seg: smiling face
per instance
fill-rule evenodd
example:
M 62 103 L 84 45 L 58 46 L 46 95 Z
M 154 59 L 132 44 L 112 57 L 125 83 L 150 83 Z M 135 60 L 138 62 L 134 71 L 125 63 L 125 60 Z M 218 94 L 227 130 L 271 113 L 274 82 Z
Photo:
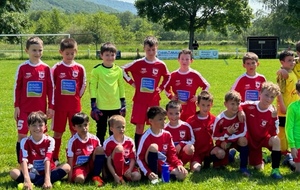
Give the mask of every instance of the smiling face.
M 64 63 L 68 64 L 72 64 L 77 52 L 77 50 L 73 48 L 68 48 L 62 51 L 60 49 L 60 54 L 62 55 L 63 61 Z
M 224 104 L 227 109 L 225 112 L 228 117 L 232 117 L 236 115 L 239 110 L 239 108 L 240 102 L 239 102 L 235 100 L 229 100 L 224 103 Z
M 103 61 L 104 66 L 109 67 L 111 67 L 113 64 L 116 58 L 116 54 L 115 52 L 105 51 L 101 54 L 100 55 Z
M 42 44 L 31 44 L 28 49 L 26 47 L 25 51 L 29 56 L 29 58 L 30 62 L 34 64 L 39 63 L 43 53 L 43 48 Z
M 29 129 L 30 133 L 34 139 L 38 139 L 42 138 L 43 135 L 45 130 L 46 130 L 46 124 L 43 122 L 42 122 L 37 121 L 29 125 Z
M 181 116 L 180 108 L 178 107 L 174 108 L 168 108 L 167 111 L 167 116 L 171 126 L 175 126 L 179 124 L 180 114 Z

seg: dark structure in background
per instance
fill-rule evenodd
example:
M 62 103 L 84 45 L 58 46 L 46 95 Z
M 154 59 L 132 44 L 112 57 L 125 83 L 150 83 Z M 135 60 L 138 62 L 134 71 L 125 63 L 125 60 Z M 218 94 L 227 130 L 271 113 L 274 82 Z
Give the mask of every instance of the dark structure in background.
M 247 51 L 256 53 L 260 59 L 275 58 L 277 57 L 277 53 L 278 49 L 279 38 L 275 36 L 250 36 L 248 37 L 247 38 Z

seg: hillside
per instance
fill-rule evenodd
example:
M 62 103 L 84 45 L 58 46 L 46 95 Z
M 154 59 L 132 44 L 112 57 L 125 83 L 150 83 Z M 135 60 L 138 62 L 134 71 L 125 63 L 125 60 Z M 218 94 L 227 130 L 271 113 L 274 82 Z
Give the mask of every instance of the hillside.
M 56 9 L 66 12 L 70 13 L 79 12 L 86 12 L 88 13 L 100 11 L 111 13 L 112 12 L 120 12 L 118 10 L 102 4 L 97 4 L 87 0 L 32 0 L 31 4 L 30 11 L 39 10 L 50 10 L 55 8 Z
M 137 11 L 134 5 L 134 4 L 126 2 L 115 0 L 85 0 L 88 1 L 92 2 L 96 4 L 103 5 L 113 8 L 119 11 L 119 12 L 123 12 L 128 11 L 134 14 L 137 14 Z

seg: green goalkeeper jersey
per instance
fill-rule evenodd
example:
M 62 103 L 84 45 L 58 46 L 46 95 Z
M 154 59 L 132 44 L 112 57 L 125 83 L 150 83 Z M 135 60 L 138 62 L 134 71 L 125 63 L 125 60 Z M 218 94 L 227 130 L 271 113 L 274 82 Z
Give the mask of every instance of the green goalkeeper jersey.
M 299 149 L 300 147 L 300 101 L 296 101 L 292 103 L 291 103 L 287 109 L 286 122 L 285 130 L 289 147 L 290 148 L 295 148 Z

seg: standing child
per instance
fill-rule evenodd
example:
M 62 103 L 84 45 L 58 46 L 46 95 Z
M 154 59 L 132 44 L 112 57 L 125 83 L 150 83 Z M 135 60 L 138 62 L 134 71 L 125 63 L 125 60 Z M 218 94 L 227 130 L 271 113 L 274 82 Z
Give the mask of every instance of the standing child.
M 68 38 L 61 41 L 59 51 L 62 56 L 63 61 L 57 63 L 53 66 L 52 71 L 55 88 L 54 93 L 55 97 L 54 102 L 54 116 L 52 120 L 52 129 L 54 132 L 55 147 L 54 151 L 53 156 L 54 161 L 58 162 L 62 136 L 65 130 L 67 121 L 68 119 L 69 129 L 72 135 L 74 135 L 76 131 L 75 131 L 71 122 L 71 119 L 74 114 L 81 111 L 81 104 L 80 100 L 84 93 L 86 86 L 86 76 L 85 69 L 82 65 L 75 62 L 74 59 L 76 55 L 77 51 L 77 43 L 73 38 Z
M 134 143 L 132 139 L 124 134 L 125 130 L 126 122 L 124 117 L 120 115 L 113 115 L 109 120 L 110 130 L 114 133 L 109 138 L 104 141 L 104 148 L 107 159 L 107 164 L 108 168 L 114 179 L 117 184 L 124 183 L 123 176 L 127 180 L 134 181 L 138 181 L 141 179 L 141 175 L 137 167 L 135 166 L 136 162 L 136 153 Z
M 194 155 L 192 159 L 191 168 L 192 171 L 200 172 L 203 162 L 205 168 L 209 167 L 211 161 L 216 161 L 224 158 L 225 154 L 219 147 L 214 147 L 212 136 L 213 129 L 213 125 L 215 120 L 215 116 L 209 112 L 213 104 L 213 96 L 207 91 L 203 90 L 198 96 L 197 101 L 197 105 L 200 110 L 198 111 L 186 121 L 192 127 L 195 138 L 195 142 L 194 147 L 195 147 L 195 151 Z
M 189 162 L 190 162 L 193 156 L 195 150 L 194 147 L 195 138 L 191 127 L 189 124 L 181 120 L 180 119 L 182 108 L 180 102 L 176 100 L 171 100 L 166 106 L 167 118 L 168 116 L 169 121 L 165 126 L 165 130 L 170 132 L 173 138 L 174 143 L 177 155 L 184 165 Z
M 21 139 L 27 137 L 28 130 L 28 126 L 26 121 L 28 116 L 31 112 L 40 110 L 47 114 L 48 118 L 51 118 L 53 115 L 53 109 L 54 105 L 53 98 L 53 82 L 49 66 L 42 62 L 41 59 L 43 51 L 43 41 L 38 37 L 30 37 L 26 43 L 26 47 L 25 52 L 29 55 L 29 59 L 20 65 L 17 70 L 16 74 L 16 78 L 14 90 L 14 105 L 15 109 L 14 113 L 14 117 L 17 123 L 18 139 L 16 145 L 16 150 L 18 162 L 20 163 L 19 157 L 20 147 L 20 143 Z M 48 111 L 47 108 L 47 103 L 48 105 Z
M 71 121 L 76 132 L 71 138 L 68 142 L 67 154 L 68 162 L 71 167 L 71 170 L 68 177 L 68 181 L 82 184 L 86 181 L 88 177 L 91 177 L 94 182 L 96 186 L 100 187 L 104 185 L 104 183 L 100 176 L 99 176 L 102 170 L 105 160 L 104 149 L 101 147 L 99 139 L 94 135 L 88 132 L 89 128 L 89 116 L 81 112 L 74 114 Z
M 190 64 L 193 62 L 192 51 L 187 49 L 180 51 L 178 57 L 178 61 L 180 64 L 180 68 L 172 72 L 170 80 L 166 83 L 165 89 L 167 97 L 172 100 L 179 100 L 182 105 L 182 112 L 180 118 L 181 120 L 185 121 L 196 112 L 196 104 L 197 96 L 195 96 L 197 89 L 200 88 L 203 90 L 208 90 L 210 86 L 209 84 L 202 76 L 199 72 L 195 70 L 190 68 Z
M 139 140 L 144 131 L 144 126 L 147 119 L 146 115 L 148 107 L 154 106 L 158 106 L 160 99 L 160 92 L 164 90 L 164 86 L 169 79 L 169 73 L 165 63 L 160 60 L 156 58 L 156 55 L 158 47 L 158 42 L 156 38 L 151 36 L 145 38 L 144 43 L 144 50 L 146 54 L 144 58 L 136 60 L 134 62 L 127 64 L 123 66 L 124 72 L 124 77 L 127 83 L 128 83 L 135 88 L 135 93 L 133 99 L 133 103 L 131 119 L 131 123 L 136 125 L 135 135 L 134 138 L 136 147 L 138 147 Z M 159 86 L 159 83 L 163 77 L 163 80 Z M 129 75 L 130 72 L 131 78 Z
M 300 172 L 300 153 L 299 155 L 300 147 L 300 101 L 298 100 L 299 101 L 295 101 L 288 106 L 286 117 L 286 125 L 285 130 L 287 138 L 289 148 L 291 148 L 291 154 L 294 160 L 295 164 L 295 170 L 296 172 Z M 296 88 L 298 96 L 300 96 L 300 81 L 298 81 L 296 85 Z
M 259 101 L 247 102 L 242 103 L 241 106 L 246 115 L 247 133 L 247 137 L 249 149 L 249 164 L 253 166 L 257 169 L 264 169 L 264 163 L 262 157 L 262 148 L 265 147 L 272 151 L 271 155 L 272 165 L 271 177 L 275 179 L 281 179 L 282 177 L 279 170 L 279 166 L 281 157 L 280 146 L 280 140 L 277 135 L 278 131 L 278 118 L 273 116 L 274 108 L 272 105 L 273 101 L 280 93 L 280 89 L 277 85 L 270 82 L 264 82 L 262 86 L 259 97 Z
M 226 110 L 219 114 L 216 118 L 213 129 L 213 138 L 216 142 L 216 146 L 220 147 L 221 149 L 225 151 L 224 154 L 226 155 L 222 161 L 220 161 L 222 165 L 227 165 L 229 160 L 228 156 L 230 148 L 236 148 L 240 153 L 240 172 L 245 176 L 249 178 L 250 174 L 247 168 L 248 160 L 248 148 L 247 144 L 248 144 L 246 137 L 247 128 L 245 122 L 240 122 L 238 116 L 239 107 L 241 100 L 240 94 L 236 91 L 232 90 L 225 94 L 225 100 L 224 104 L 226 108 Z
M 262 75 L 256 72 L 256 69 L 258 65 L 259 67 L 258 57 L 255 53 L 251 52 L 247 52 L 243 57 L 243 66 L 246 70 L 246 73 L 243 74 L 237 78 L 231 89 L 236 91 L 240 93 L 242 102 L 250 100 L 255 101 L 259 99 L 259 94 L 261 87 L 262 83 L 266 81 L 265 77 Z
M 100 53 L 103 63 L 96 65 L 92 71 L 91 76 L 90 86 L 91 104 L 91 114 L 92 118 L 96 121 L 97 125 L 97 136 L 100 140 L 100 143 L 103 144 L 105 137 L 107 129 L 107 124 L 108 118 L 113 115 L 120 114 L 125 116 L 126 111 L 125 92 L 124 87 L 123 72 L 121 68 L 114 63 L 116 56 L 117 51 L 115 46 L 111 43 L 107 42 L 101 46 Z M 111 131 L 109 131 L 109 135 L 113 135 Z
M 294 52 L 290 51 L 283 51 L 279 54 L 279 58 L 282 68 L 288 72 L 288 77 L 285 79 L 280 75 L 277 76 L 277 81 L 281 92 L 277 98 L 277 107 L 279 119 L 279 132 L 278 137 L 280 138 L 281 144 L 281 151 L 284 155 L 288 153 L 288 146 L 285 131 L 286 109 L 289 105 L 291 103 L 297 100 L 299 100 L 299 97 L 296 92 L 296 84 L 298 80 L 296 75 L 295 74 L 292 70 L 294 67 Z
M 158 175 L 162 173 L 162 165 L 165 163 L 169 164 L 169 170 L 171 175 L 175 175 L 176 179 L 180 180 L 184 180 L 187 175 L 187 170 L 183 167 L 182 163 L 179 159 L 176 154 L 176 149 L 175 149 L 171 134 L 167 131 L 164 130 L 164 122 L 166 114 L 165 110 L 158 106 L 154 106 L 149 108 L 147 112 L 147 116 L 149 119 L 150 127 L 142 136 L 140 141 L 140 145 L 137 152 L 137 162 L 141 170 L 144 174 L 150 181 L 158 179 Z
M 30 133 L 30 136 L 21 140 L 21 144 L 20 159 L 21 159 L 20 168 L 10 171 L 11 178 L 19 183 L 23 183 L 23 189 L 33 189 L 33 184 L 36 186 L 41 186 L 45 189 L 50 189 L 56 181 L 61 180 L 70 170 L 69 164 L 62 164 L 56 168 L 54 163 L 52 159 L 52 154 L 54 149 L 55 143 L 54 139 L 50 136 L 43 134 L 46 129 L 47 119 L 47 115 L 40 111 L 37 112 L 32 112 L 28 117 L 27 121 Z

